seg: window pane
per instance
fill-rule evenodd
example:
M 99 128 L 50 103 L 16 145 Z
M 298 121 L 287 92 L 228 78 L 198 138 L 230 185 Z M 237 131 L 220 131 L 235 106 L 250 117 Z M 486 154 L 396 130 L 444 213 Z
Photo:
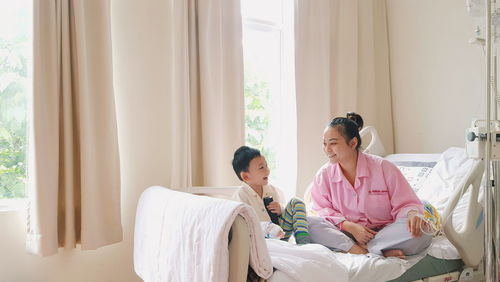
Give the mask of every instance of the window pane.
M 0 0 L 0 199 L 11 198 L 21 198 L 25 196 L 26 167 L 27 121 L 26 115 L 27 95 L 31 89 L 31 60 L 32 40 L 31 32 L 32 26 L 32 0 L 18 0 L 14 1 Z
M 249 28 L 245 29 L 243 42 L 244 48 L 245 83 L 246 131 L 246 141 L 248 145 L 258 148 L 266 157 L 271 173 L 271 180 L 274 178 L 276 169 L 275 154 L 273 148 L 273 139 L 271 135 L 273 107 L 273 99 L 280 90 L 280 63 L 281 59 L 280 50 L 280 32 L 275 30 L 258 30 Z

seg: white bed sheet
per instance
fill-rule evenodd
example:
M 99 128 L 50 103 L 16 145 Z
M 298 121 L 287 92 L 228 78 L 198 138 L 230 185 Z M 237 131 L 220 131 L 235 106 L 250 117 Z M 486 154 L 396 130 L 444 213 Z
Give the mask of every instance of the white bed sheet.
M 371 281 L 386 281 L 394 279 L 400 276 L 419 261 L 425 257 L 425 252 L 416 256 L 410 257 L 406 260 L 395 258 L 385 258 L 370 254 L 366 255 L 357 255 L 334 252 L 330 252 L 331 256 L 347 270 L 348 276 L 348 281 L 358 282 Z M 344 274 L 334 269 L 330 269 L 328 279 L 323 279 L 319 278 L 324 276 L 323 272 L 320 273 L 321 276 L 313 277 L 317 279 L 299 280 L 293 275 L 286 271 L 281 270 L 277 268 L 278 270 L 274 272 L 272 276 L 267 280 L 268 282 L 303 281 L 344 281 L 342 280 L 337 280 Z M 274 261 L 272 249 L 268 246 L 274 266 Z
M 285 281 L 321 281 L 344 282 L 349 281 L 349 276 L 347 268 L 338 260 L 336 253 L 321 245 L 317 244 L 297 245 L 292 243 L 274 239 L 266 239 L 267 246 L 269 251 L 274 268 L 285 274 L 288 279 Z
M 269 241 L 277 241 L 275 240 L 267 240 L 271 258 L 273 262 L 273 266 L 277 269 L 267 281 L 269 282 L 302 281 L 344 281 L 344 272 L 339 269 L 338 266 L 328 268 L 328 259 L 332 259 L 343 267 L 347 271 L 348 281 L 353 282 L 376 281 L 387 281 L 395 279 L 403 274 L 427 255 L 444 259 L 456 259 L 460 258 L 457 249 L 444 237 L 436 237 L 426 252 L 410 257 L 404 260 L 397 258 L 386 258 L 372 254 L 362 255 L 349 254 L 336 252 L 329 252 L 329 256 L 317 251 L 313 259 L 316 268 L 305 270 L 303 269 L 309 267 L 307 264 L 302 264 L 302 260 L 298 259 L 292 263 L 290 260 L 293 256 L 282 258 L 283 253 L 288 253 L 290 248 L 300 249 L 301 248 L 305 249 L 305 246 L 297 246 L 292 243 L 280 242 L 282 246 L 288 243 L 289 247 L 285 248 Z M 310 250 L 323 246 L 312 244 L 308 246 Z M 284 264 L 288 264 L 287 270 L 279 266 Z M 309 259 L 311 255 L 303 255 L 303 258 Z M 280 260 L 276 261 L 277 256 Z M 324 257 L 319 259 L 320 255 Z M 324 277 L 330 277 L 325 280 Z M 277 249 L 281 247 L 282 250 Z

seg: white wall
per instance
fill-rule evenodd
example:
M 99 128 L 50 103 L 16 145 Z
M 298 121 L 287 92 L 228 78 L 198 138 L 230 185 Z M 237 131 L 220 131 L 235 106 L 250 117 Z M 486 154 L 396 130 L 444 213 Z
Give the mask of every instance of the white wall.
M 133 270 L 130 261 L 129 246 L 130 234 L 125 242 L 106 247 L 96 251 L 62 251 L 57 255 L 49 257 L 43 258 L 25 253 L 24 249 L 25 245 L 25 219 L 26 217 L 24 212 L 0 212 L 0 224 L 1 228 L 0 237 L 0 281 L 18 282 L 55 282 L 78 281 L 84 282 L 89 281 L 134 281 L 139 280 L 134 278 Z
M 141 192 L 150 185 L 167 183 L 165 169 L 168 156 L 164 146 L 169 140 L 164 125 L 168 117 L 164 109 L 168 106 L 164 93 L 167 89 L 164 78 L 168 61 L 165 50 L 167 29 L 163 21 L 167 16 L 166 1 L 156 0 L 143 1 L 127 0 L 112 1 L 113 56 L 115 69 L 115 89 L 117 108 L 122 176 L 122 221 L 124 229 L 124 241 L 95 251 L 61 250 L 58 255 L 43 258 L 28 254 L 24 251 L 25 243 L 25 212 L 0 212 L 0 281 L 38 282 L 109 281 L 141 281 L 135 274 L 133 268 L 133 228 L 135 217 L 136 203 Z
M 464 147 L 464 132 L 474 117 L 484 118 L 485 107 L 484 88 L 484 56 L 481 48 L 467 44 L 474 33 L 473 19 L 466 14 L 465 0 L 387 0 L 388 14 L 391 78 L 396 153 L 428 153 L 441 152 L 451 146 Z

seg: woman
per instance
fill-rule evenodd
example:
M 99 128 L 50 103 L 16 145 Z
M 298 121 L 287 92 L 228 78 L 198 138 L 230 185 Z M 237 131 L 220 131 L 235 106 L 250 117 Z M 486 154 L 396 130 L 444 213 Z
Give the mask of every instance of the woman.
M 325 220 L 312 222 L 310 227 L 310 231 L 313 242 L 322 244 L 332 248 L 356 254 L 374 253 L 388 257 L 398 257 L 403 258 L 407 255 L 412 255 L 420 252 L 430 245 L 432 237 L 422 233 L 421 227 L 424 223 L 421 217 L 423 213 L 423 205 L 396 166 L 381 158 L 363 153 L 359 151 L 361 143 L 357 124 L 348 118 L 334 118 L 325 130 L 323 136 L 323 149 L 329 160 L 317 173 L 313 182 L 311 191 L 313 203 L 313 209 Z

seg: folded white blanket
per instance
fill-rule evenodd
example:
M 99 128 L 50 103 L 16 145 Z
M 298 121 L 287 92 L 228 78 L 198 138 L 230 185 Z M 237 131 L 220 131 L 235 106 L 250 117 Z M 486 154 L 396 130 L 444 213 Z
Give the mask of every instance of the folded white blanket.
M 157 186 L 149 188 L 143 192 L 138 204 L 136 219 L 134 245 L 134 267 L 137 274 L 145 281 L 227 281 L 229 268 L 228 237 L 229 231 L 236 216 L 241 215 L 246 221 L 249 227 L 251 236 L 250 257 L 250 265 L 260 277 L 267 278 L 272 275 L 272 266 L 271 261 L 256 214 L 248 205 L 232 201 L 199 196 L 170 190 L 166 188 Z

